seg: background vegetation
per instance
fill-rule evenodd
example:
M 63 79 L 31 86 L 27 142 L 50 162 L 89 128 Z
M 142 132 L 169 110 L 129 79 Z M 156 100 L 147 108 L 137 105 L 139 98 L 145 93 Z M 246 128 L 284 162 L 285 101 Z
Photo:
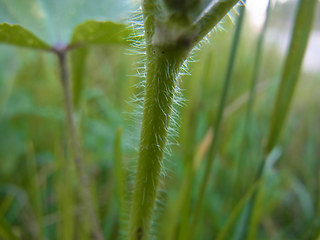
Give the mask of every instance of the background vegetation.
M 64 118 L 63 98 L 59 80 L 59 71 L 55 56 L 40 52 L 0 45 L 0 239 L 90 239 L 90 220 L 83 221 L 83 211 L 78 193 L 82 186 L 77 180 L 74 164 L 66 153 L 66 130 Z M 244 128 L 251 79 L 254 63 L 254 54 L 259 31 L 252 26 L 246 16 L 231 86 L 223 119 L 219 148 L 208 183 L 208 190 L 205 194 L 195 239 L 213 239 L 225 229 L 227 221 L 234 218 L 225 239 L 237 239 L 237 223 L 241 220 L 233 209 L 246 200 L 262 156 L 272 110 L 284 62 L 284 51 L 288 45 L 274 44 L 268 36 L 292 28 L 294 14 L 285 14 L 284 10 L 293 13 L 297 1 L 289 1 L 285 4 L 278 3 L 272 10 L 270 22 L 263 51 L 251 121 L 248 127 Z M 84 152 L 85 168 L 90 180 L 90 191 L 106 239 L 120 239 L 119 229 L 126 221 L 127 214 L 119 209 L 126 202 L 119 199 L 132 188 L 132 167 L 136 158 L 136 150 L 139 131 L 139 108 L 131 103 L 134 96 L 142 92 L 136 73 L 135 63 L 141 59 L 129 54 L 129 46 L 93 46 L 88 49 L 85 67 L 83 68 L 84 84 L 80 103 L 76 110 Z M 285 123 L 278 145 L 270 159 L 263 181 L 259 183 L 260 189 L 249 229 L 248 239 L 316 239 L 320 237 L 320 129 L 319 96 L 320 66 L 319 60 L 313 60 L 318 62 L 318 67 L 311 70 L 306 65 L 300 76 L 289 117 Z M 184 188 L 190 189 L 190 204 L 194 203 L 205 168 L 204 158 L 213 134 L 210 123 L 215 116 L 221 94 L 233 33 L 234 26 L 228 18 L 222 25 L 226 30 L 222 31 L 216 30 L 210 38 L 210 43 L 205 45 L 194 57 L 197 61 L 190 63 L 190 75 L 183 76 L 181 86 L 185 104 L 179 107 L 180 125 L 175 130 L 177 134 L 165 163 L 166 174 L 157 206 L 159 215 L 154 228 L 160 239 L 175 239 L 180 225 L 190 227 L 188 213 L 177 212 L 184 200 L 179 198 Z M 196 172 L 191 186 L 187 185 L 189 177 L 185 175 L 190 163 Z M 319 33 L 317 24 L 313 31 L 314 36 Z

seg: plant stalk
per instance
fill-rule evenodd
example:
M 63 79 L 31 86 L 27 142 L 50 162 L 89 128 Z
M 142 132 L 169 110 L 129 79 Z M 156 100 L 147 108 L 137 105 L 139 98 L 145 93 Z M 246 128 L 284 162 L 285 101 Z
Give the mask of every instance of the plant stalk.
M 232 80 L 232 76 L 239 43 L 240 39 L 240 35 L 243 23 L 245 10 L 245 6 L 240 6 L 240 15 L 238 19 L 231 51 L 230 53 L 229 62 L 227 70 L 222 93 L 215 121 L 212 123 L 214 130 L 214 136 L 213 140 L 209 149 L 205 170 L 204 176 L 201 182 L 200 188 L 197 199 L 195 205 L 194 213 L 194 217 L 192 223 L 193 228 L 195 233 L 195 227 L 199 221 L 199 218 L 204 195 L 208 184 L 213 162 L 218 150 L 218 146 L 220 135 L 222 119 L 223 119 L 223 114 Z M 191 240 L 193 236 L 191 233 Z
M 84 205 L 91 222 L 92 226 L 92 232 L 94 239 L 99 240 L 103 240 L 104 238 L 99 226 L 99 222 L 96 213 L 95 213 L 89 189 L 89 180 L 84 169 L 83 156 L 81 146 L 79 139 L 79 135 L 77 129 L 74 116 L 74 112 L 70 82 L 68 69 L 67 64 L 67 49 L 60 49 L 55 51 L 58 57 L 59 62 L 61 83 L 63 89 L 64 103 L 65 104 L 66 120 L 68 131 L 69 140 L 70 148 L 73 160 L 77 170 L 79 179 L 81 185 L 80 192 L 82 199 Z
M 182 53 L 177 52 L 177 55 L 171 52 L 165 53 L 161 50 L 153 47 L 149 47 L 148 54 L 149 57 L 147 61 L 147 77 L 145 99 L 139 150 L 138 163 L 132 205 L 129 238 L 131 240 L 149 240 L 150 224 L 155 203 L 163 158 L 164 150 L 167 140 L 168 130 L 175 91 L 176 83 L 180 67 L 183 62 L 184 57 L 176 57 Z
M 240 153 L 236 162 L 239 165 L 236 169 L 235 183 L 243 181 L 239 177 L 240 170 L 241 162 L 245 161 L 247 153 L 247 148 L 250 148 L 250 140 L 248 136 L 249 127 L 252 123 L 252 113 L 254 102 L 256 91 L 256 87 L 258 79 L 262 57 L 262 52 L 266 32 L 270 16 L 272 1 L 273 0 L 269 0 L 266 11 L 266 17 L 263 26 L 259 35 L 257 44 L 256 48 L 256 52 L 254 60 L 254 65 L 253 70 L 250 87 L 250 91 L 248 103 L 246 111 L 245 120 L 243 131 L 243 139 L 242 143 L 246 145 L 239 149 Z M 234 240 L 240 237 L 244 234 L 244 230 L 248 222 L 245 220 L 248 215 L 249 214 L 245 212 L 248 210 L 246 206 L 243 211 L 242 216 L 240 219 L 245 221 L 239 221 L 239 224 L 237 226 L 234 237 Z M 233 189 L 236 191 L 236 188 Z M 263 169 L 260 170 L 263 171 Z
M 221 1 L 228 4 L 222 4 L 216 9 L 216 14 L 206 12 L 200 19 L 196 26 L 185 26 L 180 24 L 176 25 L 165 21 L 160 21 L 158 14 L 160 9 L 157 5 L 157 1 L 151 0 L 144 0 L 142 4 L 144 23 L 146 50 L 146 84 L 144 100 L 142 125 L 141 130 L 137 170 L 135 179 L 131 210 L 128 239 L 131 240 L 146 240 L 150 239 L 150 230 L 160 178 L 161 169 L 165 146 L 167 142 L 168 131 L 177 83 L 177 78 L 183 63 L 187 58 L 191 50 L 221 19 L 238 1 L 234 0 Z

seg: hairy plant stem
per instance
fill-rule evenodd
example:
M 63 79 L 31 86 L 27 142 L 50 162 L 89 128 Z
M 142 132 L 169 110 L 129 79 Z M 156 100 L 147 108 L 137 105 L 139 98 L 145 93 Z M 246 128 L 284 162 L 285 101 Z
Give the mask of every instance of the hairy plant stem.
M 61 83 L 63 91 L 64 100 L 66 116 L 66 120 L 68 131 L 70 149 L 77 171 L 81 186 L 80 188 L 80 192 L 83 204 L 86 212 L 90 219 L 92 227 L 92 232 L 94 239 L 103 240 L 104 238 L 99 226 L 99 222 L 94 209 L 93 204 L 89 190 L 89 180 L 86 174 L 84 167 L 82 151 L 78 133 L 74 116 L 74 110 L 73 106 L 71 89 L 70 85 L 69 74 L 67 64 L 67 49 L 59 49 L 54 52 L 57 54 L 59 62 Z
M 157 6 L 157 1 L 151 0 L 144 0 L 142 5 L 144 21 L 145 37 L 147 58 L 146 61 L 146 83 L 144 100 L 142 126 L 141 130 L 137 170 L 135 179 L 130 218 L 128 239 L 133 240 L 146 240 L 150 239 L 150 228 L 160 179 L 161 167 L 163 159 L 164 151 L 167 140 L 168 131 L 177 81 L 180 69 L 183 63 L 187 58 L 191 50 L 221 19 L 238 1 L 234 0 L 222 1 L 228 5 L 221 4 L 220 8 L 216 9 L 216 14 L 206 12 L 195 25 L 186 26 L 164 21 L 159 21 L 156 16 L 159 10 Z
M 163 50 L 148 46 L 147 74 L 146 91 L 144 103 L 144 109 L 140 141 L 138 163 L 134 190 L 129 237 L 130 240 L 145 240 L 149 239 L 149 228 L 158 188 L 161 169 L 161 164 L 167 139 L 168 130 L 172 108 L 176 84 L 176 79 L 178 76 L 180 67 L 184 59 L 178 51 L 176 56 L 173 52 L 163 53 Z

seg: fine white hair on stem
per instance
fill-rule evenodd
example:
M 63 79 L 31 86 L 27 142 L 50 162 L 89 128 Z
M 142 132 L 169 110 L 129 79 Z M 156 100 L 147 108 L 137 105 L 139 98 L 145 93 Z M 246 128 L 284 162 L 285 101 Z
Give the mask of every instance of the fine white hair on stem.
M 165 158 L 170 152 L 170 146 L 176 144 L 177 130 L 180 124 L 178 110 L 184 103 L 179 86 L 183 75 L 189 74 L 188 63 L 195 61 L 193 57 L 196 51 L 200 49 L 202 45 L 208 42 L 208 33 L 235 4 L 236 0 L 213 1 L 218 5 L 208 6 L 209 11 L 207 15 L 204 9 L 204 17 L 199 20 L 199 26 L 188 28 L 180 27 L 177 34 L 175 26 L 167 23 L 173 19 L 166 19 L 169 15 L 164 14 L 150 1 L 144 1 L 144 21 L 141 6 L 135 15 L 131 26 L 134 31 L 132 38 L 132 53 L 139 55 L 136 67 L 138 93 L 133 97 L 132 102 L 137 105 L 137 112 L 133 111 L 140 124 L 143 116 L 143 126 L 136 124 L 141 130 L 141 134 L 135 134 L 140 139 L 139 153 L 139 164 L 135 178 L 135 183 L 132 189 L 134 192 L 132 200 L 130 228 L 129 229 L 130 239 L 149 239 L 150 226 L 154 219 L 153 214 L 154 206 L 159 207 L 159 193 L 158 188 L 161 188 L 163 178 L 166 174 Z M 144 88 L 148 89 L 146 94 Z

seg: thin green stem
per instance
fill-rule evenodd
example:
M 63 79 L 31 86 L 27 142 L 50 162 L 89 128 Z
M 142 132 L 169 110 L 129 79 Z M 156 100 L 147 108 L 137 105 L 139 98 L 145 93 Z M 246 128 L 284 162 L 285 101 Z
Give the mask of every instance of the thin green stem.
M 265 153 L 269 153 L 275 145 L 278 139 L 282 129 L 291 104 L 295 88 L 298 81 L 303 60 L 312 28 L 316 10 L 317 0 L 299 0 L 298 9 L 295 21 L 294 29 L 292 35 L 289 49 L 282 74 L 280 87 L 277 93 L 276 102 L 275 102 L 269 129 L 270 129 L 265 150 Z
M 241 181 L 240 177 L 238 180 L 238 173 L 240 173 L 240 167 L 242 165 L 246 158 L 247 153 L 247 149 L 250 148 L 248 134 L 249 126 L 251 126 L 252 116 L 252 112 L 256 91 L 256 87 L 261 64 L 263 45 L 265 36 L 267 28 L 271 10 L 271 5 L 273 1 L 269 0 L 266 12 L 266 17 L 263 26 L 259 35 L 257 44 L 256 48 L 256 52 L 254 60 L 254 64 L 252 76 L 251 80 L 249 98 L 247 107 L 246 111 L 245 120 L 243 131 L 243 139 L 242 143 L 247 145 L 244 147 L 243 145 L 239 150 L 240 154 L 239 154 L 236 162 L 239 167 L 236 168 L 235 184 Z M 240 221 L 240 225 L 237 226 L 237 230 L 235 232 L 235 236 L 242 236 L 245 229 L 247 225 L 247 221 Z M 248 213 L 243 213 L 243 218 L 239 218 L 242 220 L 245 219 L 244 215 L 248 217 Z M 239 189 L 235 187 L 234 190 Z M 248 209 L 246 208 L 243 210 L 245 211 Z
M 118 128 L 116 134 L 116 136 L 114 144 L 114 154 L 115 152 L 114 160 L 115 160 L 114 164 L 115 170 L 115 176 L 116 182 L 115 186 L 116 190 L 116 196 L 118 203 L 120 211 L 124 210 L 123 209 L 123 205 L 125 200 L 125 196 L 126 188 L 124 182 L 125 174 L 123 164 L 123 159 L 121 146 L 122 128 Z
M 200 16 L 195 22 L 193 25 L 199 27 L 200 30 L 198 35 L 194 38 L 193 42 L 193 46 L 197 44 L 213 29 L 230 10 L 234 6 L 240 1 L 238 0 L 227 0 L 223 1 L 218 1 L 210 6 L 206 9 L 204 11 Z
M 214 123 L 212 123 L 214 130 L 214 136 L 213 140 L 209 149 L 208 156 L 206 163 L 205 171 L 204 176 L 201 182 L 200 188 L 197 199 L 195 205 L 194 216 L 192 225 L 195 232 L 195 227 L 199 220 L 200 213 L 204 195 L 208 184 L 209 178 L 211 172 L 213 161 L 217 153 L 219 140 L 220 137 L 221 125 L 223 117 L 223 112 L 225 108 L 228 95 L 232 80 L 232 76 L 234 68 L 240 37 L 244 17 L 245 7 L 240 5 L 240 15 L 237 24 L 230 54 L 229 61 L 221 97 L 216 118 Z
M 100 229 L 98 219 L 94 210 L 93 204 L 89 190 L 89 180 L 84 169 L 83 156 L 76 125 L 74 115 L 74 111 L 70 83 L 68 70 L 67 63 L 67 53 L 69 52 L 63 49 L 61 50 L 57 50 L 56 53 L 58 57 L 60 70 L 61 84 L 63 89 L 64 103 L 65 103 L 66 119 L 68 131 L 69 140 L 71 147 L 71 151 L 74 161 L 79 177 L 81 186 L 80 191 L 82 198 L 83 203 L 88 214 L 92 225 L 92 233 L 95 239 L 99 240 L 103 240 L 104 238 Z

